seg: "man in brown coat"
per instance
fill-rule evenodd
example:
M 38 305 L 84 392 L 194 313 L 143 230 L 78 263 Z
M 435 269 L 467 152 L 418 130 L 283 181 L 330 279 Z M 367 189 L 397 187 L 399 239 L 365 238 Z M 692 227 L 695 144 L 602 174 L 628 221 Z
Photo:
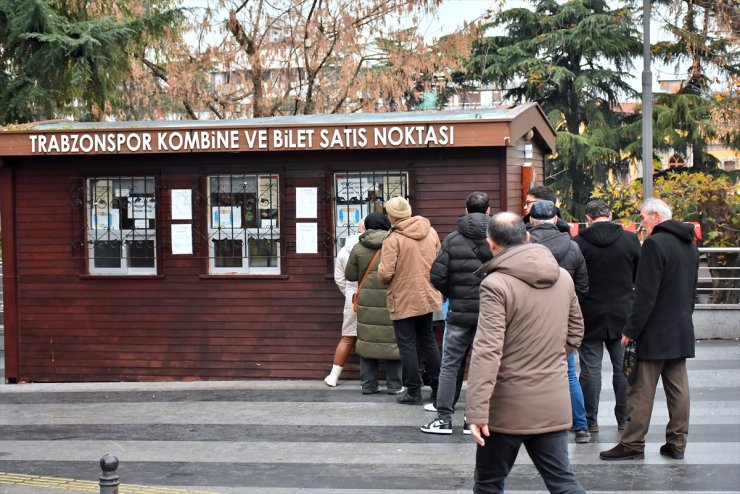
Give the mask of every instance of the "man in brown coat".
M 432 326 L 433 312 L 441 310 L 442 296 L 430 282 L 430 270 L 441 244 L 437 233 L 431 226 L 429 220 L 421 216 L 411 216 L 411 207 L 404 197 L 394 197 L 385 203 L 386 210 L 393 226 L 383 243 L 381 260 L 378 270 L 378 280 L 388 285 L 387 294 L 388 309 L 393 323 L 401 361 L 403 366 L 404 382 L 407 392 L 397 400 L 400 404 L 422 405 L 421 387 L 422 382 L 419 372 L 419 352 L 426 363 L 426 369 L 434 391 L 437 386 L 440 364 L 440 356 Z
M 568 430 L 571 426 L 571 408 L 567 375 L 566 355 L 568 350 L 579 346 L 583 335 L 583 321 L 572 278 L 558 263 L 545 246 L 527 243 L 526 227 L 519 216 L 508 211 L 493 216 L 488 228 L 488 240 L 494 258 L 475 272 L 486 277 L 481 283 L 479 319 L 469 371 L 466 413 L 472 435 L 477 444 L 474 493 L 497 493 L 503 491 L 505 481 L 523 443 L 550 492 L 585 493 L 570 468 L 568 456 Z

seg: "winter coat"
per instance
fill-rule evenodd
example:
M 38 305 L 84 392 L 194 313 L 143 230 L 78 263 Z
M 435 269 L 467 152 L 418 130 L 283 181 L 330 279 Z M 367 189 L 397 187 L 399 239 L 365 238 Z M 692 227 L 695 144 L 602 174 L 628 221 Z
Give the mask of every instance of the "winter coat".
M 447 236 L 441 244 L 441 249 L 431 269 L 430 278 L 433 285 L 450 301 L 446 321 L 457 326 L 474 326 L 478 319 L 480 278 L 473 273 L 484 263 L 492 259 L 490 248 L 486 240 L 490 217 L 482 213 L 470 213 L 458 219 L 458 229 Z
M 627 317 L 632 307 L 634 279 L 640 255 L 640 243 L 636 234 L 626 231 L 619 225 L 610 221 L 599 221 L 582 231 L 574 240 L 579 245 L 587 266 L 589 285 L 589 292 L 580 298 L 581 309 L 584 317 L 585 331 L 584 339 L 614 339 L 621 338 Z
M 635 300 L 623 334 L 637 341 L 637 360 L 652 360 L 690 358 L 695 357 L 695 342 L 692 318 L 697 283 L 699 254 L 694 242 L 693 225 L 672 220 L 667 220 L 655 226 L 652 233 L 643 243 L 635 281 Z
M 560 232 L 555 225 L 547 223 L 534 226 L 529 232 L 531 237 L 531 242 L 543 245 L 549 249 L 554 256 L 560 266 L 567 270 L 574 280 L 576 292 L 580 298 L 589 292 L 589 282 L 586 264 L 583 256 L 578 245 L 573 241 L 568 233 Z
M 432 264 L 436 257 L 440 247 L 440 242 L 436 231 L 432 228 L 428 219 L 418 216 L 397 221 L 384 241 L 382 258 L 378 271 L 379 280 L 388 285 L 388 309 L 393 321 L 431 313 L 441 310 L 442 296 L 432 285 L 429 277 Z
M 487 424 L 491 431 L 515 435 L 540 434 L 570 429 L 571 425 L 571 406 L 566 357 L 566 347 L 578 348 L 583 334 L 583 322 L 572 278 L 557 262 L 546 247 L 534 244 L 523 244 L 508 248 L 482 266 L 478 272 L 485 275 L 480 287 L 480 314 L 470 363 L 466 407 L 467 423 Z
M 356 336 L 357 322 L 357 316 L 354 310 L 352 298 L 357 289 L 357 282 L 346 280 L 345 271 L 350 255 L 352 249 L 359 239 L 359 235 L 354 235 L 346 238 L 345 244 L 339 251 L 335 260 L 334 279 L 340 291 L 345 297 L 343 312 L 342 336 Z
M 381 257 L 375 259 L 373 266 L 358 294 L 357 332 L 356 353 L 365 358 L 387 360 L 396 360 L 400 358 L 395 338 L 394 328 L 387 309 L 387 299 L 386 286 L 377 279 L 377 270 Z M 368 230 L 359 237 L 359 241 L 351 251 L 345 273 L 347 280 L 359 283 L 362 279 L 372 258 L 381 247 L 384 239 L 389 232 L 382 230 Z

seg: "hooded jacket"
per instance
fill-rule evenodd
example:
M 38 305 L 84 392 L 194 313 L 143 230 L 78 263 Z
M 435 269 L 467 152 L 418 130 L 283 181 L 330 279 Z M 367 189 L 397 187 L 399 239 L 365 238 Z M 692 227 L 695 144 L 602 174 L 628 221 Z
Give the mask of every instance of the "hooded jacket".
M 531 237 L 531 242 L 543 245 L 549 249 L 554 256 L 560 266 L 568 271 L 574 280 L 576 292 L 580 298 L 589 292 L 589 283 L 588 274 L 585 261 L 578 245 L 573 241 L 568 233 L 560 232 L 554 224 L 547 223 L 534 226 L 529 232 Z
M 353 235 L 346 238 L 345 244 L 339 251 L 335 260 L 334 279 L 340 291 L 345 296 L 345 301 L 343 309 L 343 315 L 342 336 L 356 336 L 357 320 L 353 305 L 352 298 L 357 289 L 357 282 L 346 280 L 345 271 L 349 258 L 352 249 L 359 239 L 359 235 Z
M 515 435 L 540 434 L 570 429 L 571 425 L 571 406 L 567 373 L 566 346 L 578 348 L 583 334 L 583 322 L 572 278 L 558 264 L 548 249 L 541 245 L 523 244 L 509 247 L 480 268 L 477 272 L 486 275 L 480 286 L 480 313 L 470 366 L 466 406 L 467 423 L 488 424 L 491 431 Z
M 492 255 L 486 239 L 490 217 L 482 213 L 469 213 L 458 219 L 458 229 L 447 236 L 442 243 L 440 251 L 431 269 L 430 280 L 443 296 L 449 299 L 449 306 L 446 319 L 449 323 L 458 326 L 474 326 L 478 319 L 480 278 L 473 273 L 484 263 L 492 259 Z
M 695 357 L 695 342 L 692 318 L 698 274 L 698 250 L 694 243 L 693 225 L 672 220 L 668 220 L 656 225 L 651 234 L 643 243 L 635 281 L 635 300 L 623 334 L 637 341 L 637 360 L 652 360 L 690 358 Z
M 574 240 L 579 246 L 586 263 L 589 282 L 589 292 L 580 298 L 585 327 L 584 339 L 619 339 L 632 306 L 634 280 L 640 256 L 640 243 L 636 234 L 626 231 L 619 225 L 610 221 L 599 221 L 584 229 Z
M 386 360 L 396 360 L 400 358 L 395 338 L 394 328 L 387 309 L 387 303 L 386 286 L 377 279 L 377 270 L 381 259 L 377 258 L 358 294 L 357 331 L 356 353 L 362 357 L 366 358 Z M 346 280 L 358 283 L 363 278 L 373 257 L 380 248 L 388 232 L 383 230 L 368 230 L 361 235 L 358 242 L 351 251 L 345 271 Z
M 442 296 L 430 282 L 430 270 L 440 247 L 440 242 L 436 231 L 432 228 L 428 219 L 420 216 L 415 216 L 396 222 L 383 244 L 382 258 L 378 271 L 378 280 L 388 285 L 388 308 L 392 321 L 428 314 L 441 310 Z

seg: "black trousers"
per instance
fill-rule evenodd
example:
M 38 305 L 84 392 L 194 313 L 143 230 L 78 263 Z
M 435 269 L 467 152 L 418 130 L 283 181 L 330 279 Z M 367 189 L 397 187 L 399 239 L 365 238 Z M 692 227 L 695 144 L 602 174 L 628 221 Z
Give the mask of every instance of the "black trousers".
M 568 431 L 560 431 L 546 434 L 517 436 L 491 432 L 490 437 L 485 438 L 485 446 L 477 445 L 474 493 L 478 494 L 499 493 L 504 491 L 504 483 L 515 461 L 522 443 L 547 486 L 549 493 L 585 494 L 585 491 L 576 479 L 569 465 L 568 450 Z
M 395 334 L 403 369 L 404 386 L 406 386 L 408 394 L 414 396 L 421 396 L 422 381 L 419 372 L 419 354 L 425 362 L 427 371 L 434 388 L 437 384 L 440 368 L 440 355 L 432 325 L 433 321 L 433 313 L 393 321 Z

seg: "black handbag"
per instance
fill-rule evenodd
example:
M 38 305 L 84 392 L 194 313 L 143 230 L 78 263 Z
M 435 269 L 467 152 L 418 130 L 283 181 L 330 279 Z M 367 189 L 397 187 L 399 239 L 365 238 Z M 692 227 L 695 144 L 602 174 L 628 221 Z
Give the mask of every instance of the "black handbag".
M 636 381 L 638 366 L 637 353 L 637 346 L 636 341 L 632 340 L 624 349 L 623 366 L 623 372 L 626 377 L 628 384 L 632 384 Z

